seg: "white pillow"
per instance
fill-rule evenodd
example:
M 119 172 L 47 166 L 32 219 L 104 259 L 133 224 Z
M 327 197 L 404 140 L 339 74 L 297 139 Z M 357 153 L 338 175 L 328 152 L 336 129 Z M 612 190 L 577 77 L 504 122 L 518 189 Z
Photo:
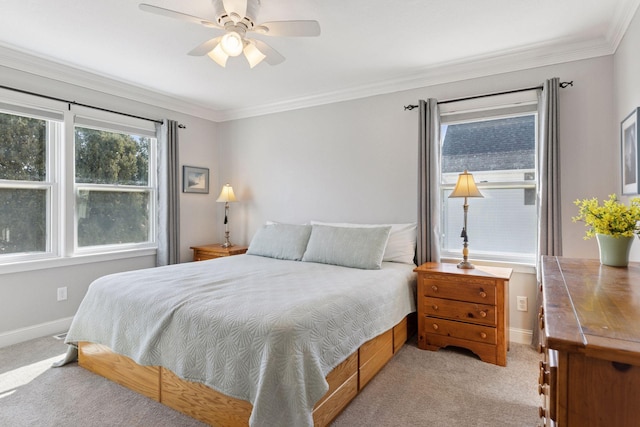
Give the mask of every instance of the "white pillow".
M 391 226 L 381 227 L 336 227 L 321 225 L 312 225 L 311 234 L 302 261 L 328 264 L 363 269 L 380 269 L 384 251 L 389 235 Z
M 311 232 L 311 225 L 279 224 L 263 225 L 256 233 L 253 238 L 246 253 L 250 255 L 255 255 L 279 259 L 300 261 L 304 255 Z
M 311 224 L 334 226 L 335 227 L 359 227 L 363 228 L 372 227 L 390 226 L 391 229 L 383 257 L 383 261 L 390 262 L 396 262 L 410 264 L 414 264 L 415 251 L 416 247 L 417 229 L 417 223 L 381 224 L 367 224 L 345 223 L 330 223 L 315 221 L 310 221 Z

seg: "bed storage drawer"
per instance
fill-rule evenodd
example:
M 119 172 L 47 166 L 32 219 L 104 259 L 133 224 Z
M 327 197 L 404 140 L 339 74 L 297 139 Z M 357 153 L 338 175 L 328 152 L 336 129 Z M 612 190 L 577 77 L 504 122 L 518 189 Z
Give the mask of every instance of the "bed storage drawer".
M 88 370 L 150 398 L 156 401 L 160 401 L 160 368 L 156 366 L 141 366 L 137 364 L 129 358 L 113 352 L 106 346 L 99 344 L 82 342 L 78 346 L 78 364 L 82 367 Z
M 183 380 L 167 369 L 162 368 L 161 403 L 184 414 L 212 425 L 224 427 L 247 426 L 247 422 L 252 410 L 252 403 L 242 400 L 227 396 L 200 383 Z
M 314 424 L 323 426 L 328 424 L 338 415 L 342 408 L 356 396 L 358 392 L 358 354 L 356 352 L 327 375 L 327 381 L 329 384 L 329 390 L 321 400 L 315 405 L 313 413 Z
M 393 331 L 392 329 L 363 344 L 360 348 L 360 359 L 359 363 L 360 369 L 359 388 L 362 389 L 385 364 L 390 360 L 394 353 L 393 346 Z

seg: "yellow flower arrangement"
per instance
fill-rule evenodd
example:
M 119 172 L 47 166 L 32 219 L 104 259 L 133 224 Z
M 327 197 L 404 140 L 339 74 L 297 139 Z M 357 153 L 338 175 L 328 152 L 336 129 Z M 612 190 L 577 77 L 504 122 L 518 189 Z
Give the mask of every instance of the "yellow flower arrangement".
M 628 206 L 620 202 L 615 194 L 611 194 L 608 200 L 605 200 L 601 206 L 597 198 L 577 200 L 573 203 L 579 207 L 579 214 L 572 218 L 573 222 L 582 221 L 589 227 L 584 238 L 585 240 L 593 237 L 597 234 L 603 234 L 615 237 L 631 237 L 635 234 L 640 235 L 640 227 L 637 222 L 640 222 L 640 197 L 635 197 L 630 200 L 630 205 Z

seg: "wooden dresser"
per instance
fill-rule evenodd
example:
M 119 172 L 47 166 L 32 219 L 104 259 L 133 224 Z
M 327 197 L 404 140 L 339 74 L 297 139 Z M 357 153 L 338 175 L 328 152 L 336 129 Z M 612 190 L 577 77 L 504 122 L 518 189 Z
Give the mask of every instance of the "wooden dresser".
M 458 269 L 455 264 L 439 263 L 425 263 L 414 270 L 418 273 L 417 309 L 418 313 L 418 347 L 422 349 L 433 350 L 452 345 L 469 349 L 484 361 L 506 367 L 509 337 L 508 332 L 508 284 L 512 269 L 478 266 L 474 269 Z
M 211 245 L 195 246 L 190 247 L 193 251 L 193 261 L 200 261 L 222 257 L 244 254 L 248 248 L 247 246 L 240 246 L 236 245 L 226 248 L 222 247 L 221 244 L 209 244 Z
M 539 391 L 543 397 L 543 404 L 540 409 L 541 425 L 563 427 L 628 427 L 640 425 L 640 263 L 632 263 L 626 268 L 602 266 L 598 260 L 542 257 L 542 305 L 539 312 L 540 348 L 544 355 L 540 366 Z

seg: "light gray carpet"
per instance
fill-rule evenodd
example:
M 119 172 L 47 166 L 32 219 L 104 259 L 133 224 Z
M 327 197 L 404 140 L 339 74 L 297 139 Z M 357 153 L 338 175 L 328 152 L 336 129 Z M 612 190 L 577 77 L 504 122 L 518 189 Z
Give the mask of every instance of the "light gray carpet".
M 512 344 L 508 357 L 508 366 L 504 368 L 484 363 L 465 350 L 445 349 L 435 352 L 418 350 L 414 337 L 367 386 L 334 422 L 334 427 L 375 426 L 447 426 L 534 426 L 538 423 L 537 410 L 540 400 L 537 394 L 537 380 L 538 354 L 527 345 Z M 59 359 L 67 346 L 50 336 L 0 349 L 0 426 L 24 427 L 73 426 L 93 427 L 122 426 L 203 426 L 203 424 L 87 371 L 73 364 L 60 368 L 50 368 L 51 362 Z

